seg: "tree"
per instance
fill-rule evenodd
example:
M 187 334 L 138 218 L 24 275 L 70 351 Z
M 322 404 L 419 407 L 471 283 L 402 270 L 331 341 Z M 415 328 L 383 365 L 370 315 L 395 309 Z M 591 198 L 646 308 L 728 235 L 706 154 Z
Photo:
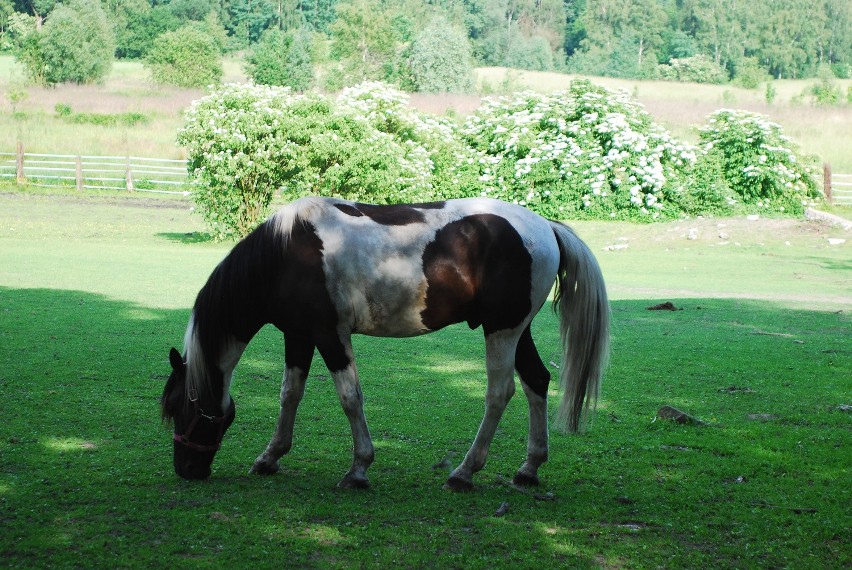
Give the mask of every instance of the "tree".
M 663 32 L 668 22 L 668 16 L 656 0 L 587 0 L 581 26 L 584 36 L 572 58 L 571 65 L 575 70 L 585 73 L 596 73 L 626 77 L 639 77 L 652 75 L 657 67 L 656 52 L 663 44 Z
M 72 0 L 68 3 L 55 6 L 41 30 L 32 30 L 22 38 L 17 55 L 18 59 L 25 67 L 31 79 L 51 85 L 65 82 L 90 83 L 102 80 L 111 68 L 115 46 L 114 36 L 106 15 L 96 0 Z
M 313 68 L 310 53 L 310 36 L 302 31 L 294 33 L 281 31 L 272 27 L 266 31 L 247 58 L 247 73 L 257 84 L 268 85 L 288 86 L 297 91 L 304 91 L 311 87 L 313 80 Z
M 471 47 L 465 33 L 451 25 L 442 18 L 437 18 L 417 35 L 412 43 L 408 62 L 415 89 L 422 92 L 467 92 L 473 87 L 473 71 Z
M 395 75 L 397 42 L 392 23 L 392 15 L 389 11 L 383 10 L 377 0 L 354 0 L 337 5 L 337 19 L 331 26 L 332 37 L 331 52 L 332 58 L 340 62 L 343 84 L 354 84 L 365 80 L 388 79 Z
M 118 30 L 116 56 L 125 59 L 142 59 L 147 55 L 156 38 L 166 32 L 176 30 L 182 26 L 181 20 L 172 11 L 168 5 L 159 5 L 150 9 L 129 14 L 124 27 Z
M 219 50 L 214 40 L 208 35 L 191 25 L 187 25 L 175 31 L 165 33 L 157 38 L 145 59 L 145 65 L 150 69 L 153 79 L 156 83 L 176 85 L 182 87 L 200 87 L 219 82 L 222 75 L 222 70 Z

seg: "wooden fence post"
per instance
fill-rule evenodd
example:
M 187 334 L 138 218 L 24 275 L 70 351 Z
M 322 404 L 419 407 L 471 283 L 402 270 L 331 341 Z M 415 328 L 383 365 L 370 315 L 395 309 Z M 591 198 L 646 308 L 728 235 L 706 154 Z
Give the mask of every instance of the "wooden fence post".
M 24 184 L 26 180 L 24 173 L 24 147 L 22 141 L 17 141 L 16 168 L 16 180 L 18 184 Z
M 77 191 L 83 191 L 83 182 L 82 161 L 80 156 L 76 156 L 75 161 L 76 170 L 75 177 L 76 187 Z
M 824 163 L 823 168 L 823 179 L 824 193 L 826 201 L 830 204 L 832 203 L 832 180 L 831 165 L 828 163 Z

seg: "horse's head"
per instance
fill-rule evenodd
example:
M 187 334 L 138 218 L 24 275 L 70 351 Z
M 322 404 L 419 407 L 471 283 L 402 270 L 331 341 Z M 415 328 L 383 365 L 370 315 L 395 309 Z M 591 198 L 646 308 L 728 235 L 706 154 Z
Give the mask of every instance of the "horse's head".
M 172 347 L 170 354 L 170 361 L 172 372 L 166 384 L 162 398 L 162 415 L 164 420 L 172 422 L 174 426 L 174 467 L 177 474 L 186 479 L 205 479 L 210 475 L 211 465 L 220 446 L 225 432 L 234 420 L 235 414 L 235 406 L 233 400 L 228 396 L 229 403 L 225 408 L 222 397 L 217 397 L 209 391 L 187 387 L 187 365 L 178 351 Z

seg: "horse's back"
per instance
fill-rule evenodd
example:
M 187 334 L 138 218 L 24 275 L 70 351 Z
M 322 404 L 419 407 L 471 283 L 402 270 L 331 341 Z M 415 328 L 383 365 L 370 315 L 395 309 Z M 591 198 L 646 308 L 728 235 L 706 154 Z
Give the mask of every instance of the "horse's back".
M 325 283 L 337 313 L 340 326 L 359 333 L 381 336 L 408 336 L 426 333 L 459 322 L 466 322 L 473 328 L 482 325 L 486 331 L 513 328 L 537 311 L 553 284 L 559 258 L 554 236 L 548 221 L 523 207 L 490 199 L 474 198 L 422 204 L 372 205 L 328 198 L 307 198 L 292 203 L 276 215 L 276 221 L 282 229 L 298 220 L 311 226 L 321 244 Z

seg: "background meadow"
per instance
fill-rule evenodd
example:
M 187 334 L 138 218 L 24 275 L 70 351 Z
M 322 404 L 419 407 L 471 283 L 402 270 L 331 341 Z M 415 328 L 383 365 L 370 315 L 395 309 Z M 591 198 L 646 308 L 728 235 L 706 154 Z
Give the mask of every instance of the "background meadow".
M 110 154 L 116 153 L 159 158 L 185 158 L 185 153 L 175 142 L 176 133 L 183 124 L 182 112 L 193 100 L 205 95 L 203 90 L 154 85 L 140 62 L 116 61 L 103 85 L 64 85 L 58 88 L 25 86 L 23 71 L 11 56 L 0 56 L 0 91 L 5 95 L 0 101 L 0 139 L 4 151 L 13 152 L 16 139 L 24 142 L 27 152 Z M 721 108 L 743 109 L 764 114 L 783 126 L 784 132 L 800 145 L 803 152 L 831 164 L 836 172 L 852 172 L 852 106 L 813 106 L 802 96 L 816 80 L 780 80 L 772 82 L 779 94 L 771 105 L 766 103 L 763 92 L 734 86 L 620 79 L 596 77 L 593 82 L 611 88 L 624 89 L 645 106 L 646 110 L 675 136 L 692 143 L 697 141 L 697 129 L 712 112 Z M 557 73 L 510 70 L 503 68 L 477 68 L 477 88 L 484 93 L 506 93 L 527 89 L 544 92 L 566 89 L 575 76 Z M 434 94 L 413 94 L 410 103 L 423 111 L 439 114 L 449 113 L 464 117 L 480 105 L 481 95 Z M 116 128 L 71 123 L 56 114 L 56 104 L 67 105 L 75 112 L 112 114 L 134 112 L 144 114 L 146 123 Z M 232 57 L 223 59 L 223 81 L 246 82 L 242 59 Z M 852 80 L 835 80 L 843 92 L 852 84 Z M 76 141 L 69 149 L 68 140 Z

